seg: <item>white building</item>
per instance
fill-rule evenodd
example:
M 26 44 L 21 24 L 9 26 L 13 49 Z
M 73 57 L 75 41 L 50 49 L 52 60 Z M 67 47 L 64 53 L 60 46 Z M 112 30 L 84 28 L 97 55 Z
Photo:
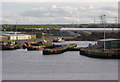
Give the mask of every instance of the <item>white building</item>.
M 31 35 L 21 34 L 11 34 L 13 35 L 9 35 L 8 38 L 10 40 L 22 40 L 31 39 Z
M 3 35 L 7 37 L 8 37 L 9 40 L 24 40 L 31 39 L 31 35 L 23 34 L 22 34 L 19 32 L 8 32 Z

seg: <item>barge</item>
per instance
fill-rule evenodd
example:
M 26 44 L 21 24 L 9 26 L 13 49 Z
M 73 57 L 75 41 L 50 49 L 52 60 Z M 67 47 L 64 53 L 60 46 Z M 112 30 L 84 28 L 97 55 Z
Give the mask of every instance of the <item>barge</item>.
M 93 45 L 89 44 L 89 46 L 84 48 L 81 48 L 80 51 L 80 55 L 82 55 L 95 58 L 99 58 L 114 59 L 120 59 L 120 39 L 100 39 L 102 40 L 99 40 L 98 39 L 97 44 Z
M 11 50 L 20 49 L 21 48 L 19 44 L 1 44 L 0 49 L 3 50 Z
M 94 58 L 98 58 L 111 59 L 120 59 L 120 51 L 116 50 L 116 51 L 109 49 L 105 51 L 102 49 L 91 49 L 87 48 L 84 48 L 80 49 L 80 55 L 82 55 Z
M 39 44 L 37 45 L 31 45 L 27 47 L 28 52 L 29 51 L 32 50 L 44 50 L 46 48 L 51 48 L 55 46 L 51 44 Z
M 68 51 L 68 49 L 71 49 L 77 47 L 77 44 L 69 44 L 67 45 L 62 45 L 62 46 L 49 49 L 44 49 L 43 51 L 43 55 L 58 54 L 60 54 L 66 51 Z

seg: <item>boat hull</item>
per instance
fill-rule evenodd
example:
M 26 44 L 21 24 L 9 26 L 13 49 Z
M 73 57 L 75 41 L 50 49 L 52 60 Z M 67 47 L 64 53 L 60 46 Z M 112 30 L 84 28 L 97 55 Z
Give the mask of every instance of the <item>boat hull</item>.
M 113 53 L 109 52 L 103 52 L 105 51 L 99 52 L 99 49 L 98 52 L 95 52 L 95 50 L 91 50 L 87 49 L 88 50 L 84 49 L 80 49 L 80 55 L 89 56 L 87 57 L 97 58 L 110 59 L 120 59 L 120 52 L 111 52 Z
M 55 48 L 57 47 L 50 49 L 44 49 L 43 51 L 43 55 L 49 55 L 56 54 L 60 54 L 64 52 L 69 50 L 70 49 L 75 48 L 73 47 L 77 47 L 77 44 L 71 44 L 67 45 L 63 45 L 62 47 L 59 47 Z

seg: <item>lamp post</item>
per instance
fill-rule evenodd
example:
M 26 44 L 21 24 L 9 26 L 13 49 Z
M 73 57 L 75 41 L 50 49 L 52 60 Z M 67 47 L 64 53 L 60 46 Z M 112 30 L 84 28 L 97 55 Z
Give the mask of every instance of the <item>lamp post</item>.
M 17 31 L 17 21 L 16 23 L 16 33 Z
M 17 23 L 21 21 L 19 20 L 17 20 L 16 23 L 16 30 L 15 28 L 16 32 L 18 31 L 17 26 L 18 25 L 20 25 Z
M 105 47 L 105 28 L 106 24 L 105 26 L 106 20 L 105 19 L 106 15 L 103 15 L 104 19 L 103 24 L 104 22 L 104 52 L 106 48 Z
M 96 19 L 94 19 L 94 26 L 96 23 Z
M 32 36 L 33 34 L 34 26 L 33 22 L 32 23 L 33 28 L 32 26 L 31 30 L 32 28 Z
M 118 27 L 118 21 L 117 17 L 113 17 L 115 18 L 115 26 Z

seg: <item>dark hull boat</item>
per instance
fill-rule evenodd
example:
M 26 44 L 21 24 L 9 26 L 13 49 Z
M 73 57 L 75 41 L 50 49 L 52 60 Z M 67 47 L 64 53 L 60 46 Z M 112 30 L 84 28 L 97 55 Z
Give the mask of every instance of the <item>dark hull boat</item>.
M 74 48 L 77 47 L 77 44 L 71 44 L 67 45 L 60 45 L 57 47 L 52 48 L 48 49 L 44 49 L 43 51 L 43 55 L 58 54 L 60 54 L 64 52 Z
M 7 46 L 3 46 L 2 44 L 1 49 L 2 50 L 11 50 L 20 49 L 20 46 L 19 45 Z

